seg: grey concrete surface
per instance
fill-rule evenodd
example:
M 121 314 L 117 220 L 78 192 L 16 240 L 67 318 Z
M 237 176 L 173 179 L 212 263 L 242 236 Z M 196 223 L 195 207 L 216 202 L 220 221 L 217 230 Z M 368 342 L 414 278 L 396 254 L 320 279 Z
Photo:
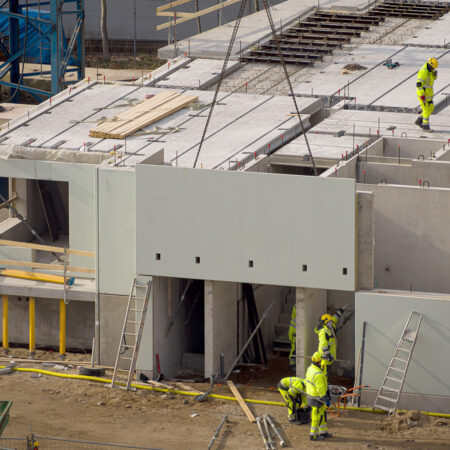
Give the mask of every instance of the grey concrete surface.
M 216 60 L 212 59 L 196 59 L 184 66 L 179 70 L 175 71 L 173 74 L 166 76 L 156 83 L 156 86 L 162 88 L 174 88 L 195 89 L 202 90 L 206 89 L 218 81 L 223 65 L 224 61 L 220 59 Z M 226 76 L 238 69 L 240 67 L 240 63 L 236 61 L 229 61 L 226 72 Z
M 358 242 L 357 246 L 358 256 L 358 272 L 357 283 L 358 289 L 373 289 L 374 285 L 374 273 L 375 237 L 374 208 L 373 210 L 374 196 L 371 192 L 363 192 L 359 191 L 357 194 L 357 206 L 358 210 L 357 217 Z
M 431 25 L 424 28 L 420 31 L 409 37 L 405 42 L 406 45 L 417 46 L 430 46 L 450 48 L 450 35 L 449 31 L 450 27 L 450 13 L 447 14 L 435 21 L 433 21 Z
M 66 308 L 66 349 L 83 349 L 87 350 L 91 349 L 94 335 L 94 303 L 83 301 L 70 301 Z M 35 320 L 36 334 L 36 348 L 43 347 L 48 347 L 59 348 L 59 300 L 36 296 L 35 310 L 36 312 Z M 29 301 L 24 292 L 18 296 L 12 294 L 9 298 L 9 338 L 10 344 L 16 344 L 29 345 Z M 0 317 L 2 317 L 2 311 L 0 311 Z

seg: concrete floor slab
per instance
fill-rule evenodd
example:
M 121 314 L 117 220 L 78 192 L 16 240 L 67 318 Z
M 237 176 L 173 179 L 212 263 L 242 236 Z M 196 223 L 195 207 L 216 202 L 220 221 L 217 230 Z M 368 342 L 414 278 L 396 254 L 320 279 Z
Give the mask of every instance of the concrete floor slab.
M 206 89 L 218 81 L 224 62 L 223 60 L 203 59 L 195 59 L 195 60 L 184 66 L 175 72 L 162 79 L 156 83 L 156 86 L 162 88 L 174 88 L 197 89 L 201 90 Z M 227 67 L 226 75 L 228 75 L 236 70 L 240 67 L 240 63 L 236 61 L 229 61 Z
M 131 102 L 144 100 L 149 94 L 157 94 L 162 89 L 119 84 L 100 84 L 92 83 L 92 87 L 73 98 L 69 98 L 46 110 L 23 126 L 4 135 L 6 143 L 29 146 L 32 159 L 32 149 L 40 147 L 109 153 L 114 150 L 120 154 L 128 154 L 121 160 L 128 166 L 133 166 L 164 147 L 165 162 L 186 167 L 192 167 L 209 111 L 209 106 L 215 93 L 209 91 L 186 91 L 199 97 L 199 103 L 204 105 L 202 109 L 196 110 L 185 108 L 134 134 L 126 139 L 103 139 L 90 137 L 89 132 L 102 118 L 110 119 L 129 108 Z M 234 165 L 228 160 L 247 161 L 256 153 L 261 154 L 275 150 L 283 141 L 299 135 L 301 131 L 297 119 L 289 115 L 294 109 L 292 99 L 286 97 L 222 93 L 219 97 L 198 162 L 199 166 L 212 169 L 229 169 Z M 321 102 L 316 99 L 302 99 L 298 103 L 306 127 L 309 126 L 309 111 L 321 109 Z
M 294 86 L 294 93 L 297 95 L 311 95 L 331 96 L 335 95 L 348 96 L 348 91 L 347 86 L 350 86 L 349 90 L 351 95 L 353 95 L 353 86 L 359 79 L 363 80 L 365 76 L 368 76 L 368 72 L 372 71 L 382 64 L 387 58 L 395 58 L 403 50 L 402 46 L 375 45 L 365 44 L 355 49 L 349 48 L 346 53 L 340 52 L 337 60 L 321 70 L 319 74 L 315 75 L 309 80 L 298 84 Z M 358 64 L 368 68 L 360 71 L 355 71 L 350 74 L 342 74 L 344 67 L 349 64 Z
M 419 47 L 426 46 L 431 47 L 433 46 L 450 48 L 450 13 L 447 14 L 425 27 L 420 31 L 416 33 L 404 42 L 406 45 L 419 46 Z
M 356 147 L 363 148 L 368 141 L 368 137 L 362 136 L 352 136 L 344 135 L 340 137 L 321 134 L 316 134 L 313 132 L 308 132 L 307 135 L 308 141 L 313 157 L 336 159 L 341 159 L 346 156 L 346 152 L 351 153 Z M 289 143 L 276 152 L 276 156 L 294 156 L 302 158 L 309 155 L 308 149 L 304 137 L 300 136 Z
M 417 116 L 413 114 L 407 113 L 344 110 L 340 110 L 320 123 L 310 131 L 314 133 L 335 135 L 338 133 L 343 133 L 348 136 L 356 135 L 361 136 L 373 137 L 378 135 L 377 130 L 381 136 L 403 136 L 409 138 L 413 137 L 416 138 L 420 137 L 446 140 L 450 138 L 450 123 L 447 116 L 441 115 L 432 115 L 430 122 L 433 133 L 428 133 L 415 125 L 414 122 Z
M 169 45 L 158 50 L 158 57 L 168 59 L 187 53 L 188 57 L 219 58 L 224 58 L 227 50 L 235 21 L 194 36 L 187 40 L 178 41 L 176 50 L 173 44 Z M 240 52 L 261 41 L 268 38 L 271 34 L 266 12 L 264 10 L 242 18 L 240 26 L 232 52 L 232 57 L 238 57 Z M 289 0 L 271 7 L 274 24 L 277 30 L 284 28 L 301 16 L 314 11 L 318 4 L 316 0 Z M 363 0 L 325 0 L 320 2 L 320 9 L 326 9 L 347 10 L 351 9 L 364 8 L 368 3 Z

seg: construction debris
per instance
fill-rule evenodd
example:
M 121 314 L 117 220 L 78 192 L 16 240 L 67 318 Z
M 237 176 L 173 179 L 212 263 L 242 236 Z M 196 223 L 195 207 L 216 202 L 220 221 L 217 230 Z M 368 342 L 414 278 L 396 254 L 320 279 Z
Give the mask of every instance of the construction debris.
M 90 137 L 117 139 L 123 139 L 139 130 L 172 114 L 198 100 L 197 96 L 183 94 L 173 91 L 165 91 L 148 99 L 115 117 L 111 120 L 103 122 L 89 132 Z
M 343 69 L 349 71 L 355 71 L 366 70 L 367 68 L 367 67 L 357 64 L 348 64 L 344 66 Z
M 248 418 L 251 423 L 255 423 L 257 421 L 256 420 L 253 414 L 248 407 L 241 395 L 232 381 L 228 380 L 227 383 L 230 389 L 236 398 L 239 404 Z

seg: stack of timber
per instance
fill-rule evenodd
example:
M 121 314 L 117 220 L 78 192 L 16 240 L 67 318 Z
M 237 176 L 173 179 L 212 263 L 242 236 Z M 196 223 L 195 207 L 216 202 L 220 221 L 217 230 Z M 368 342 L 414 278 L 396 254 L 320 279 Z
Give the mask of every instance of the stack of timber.
M 127 111 L 120 114 L 110 121 L 99 124 L 89 132 L 90 137 L 117 139 L 122 139 L 145 127 L 162 119 L 172 114 L 198 100 L 197 96 L 183 94 L 173 91 L 165 91 L 143 102 Z

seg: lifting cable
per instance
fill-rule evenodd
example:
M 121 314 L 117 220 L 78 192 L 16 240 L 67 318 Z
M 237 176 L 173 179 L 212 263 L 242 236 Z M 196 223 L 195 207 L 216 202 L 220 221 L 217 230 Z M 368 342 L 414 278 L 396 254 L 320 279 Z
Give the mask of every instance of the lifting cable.
M 228 47 L 225 57 L 223 65 L 216 88 L 207 119 L 199 145 L 193 166 L 195 168 L 204 142 L 207 131 L 222 83 L 225 76 L 227 67 L 234 45 L 241 20 L 243 16 L 246 4 L 248 0 L 242 0 L 240 6 Z M 276 44 L 278 53 L 289 90 L 291 96 L 295 107 L 296 114 L 298 118 L 312 164 L 315 176 L 318 175 L 317 169 L 315 163 L 299 110 L 285 62 L 276 32 L 268 0 L 263 0 L 263 3 L 271 29 L 273 39 Z
M 67 374 L 32 368 L 25 368 L 11 367 L 12 371 L 33 373 L 37 373 L 62 378 L 84 380 L 102 383 L 105 384 L 111 384 L 111 379 L 83 375 Z M 174 394 L 190 396 L 197 396 L 199 392 L 183 391 L 175 389 L 160 388 L 153 386 L 146 386 L 132 383 L 131 387 L 138 389 Z M 248 399 L 243 399 L 248 403 L 285 407 L 285 403 L 264 400 Z M 386 414 L 386 411 L 374 410 L 370 408 L 358 407 L 349 407 L 349 406 L 344 409 L 353 411 L 366 412 L 380 414 Z M 450 414 L 428 412 L 424 411 L 420 411 L 420 413 L 425 415 L 450 419 Z M 237 402 L 238 400 L 234 397 L 215 394 L 209 394 L 208 397 Z M 8 366 L 0 366 L 0 370 L 5 368 Z M 397 412 L 407 412 L 404 410 L 397 410 Z M 119 383 L 116 384 L 125 386 L 125 383 Z

